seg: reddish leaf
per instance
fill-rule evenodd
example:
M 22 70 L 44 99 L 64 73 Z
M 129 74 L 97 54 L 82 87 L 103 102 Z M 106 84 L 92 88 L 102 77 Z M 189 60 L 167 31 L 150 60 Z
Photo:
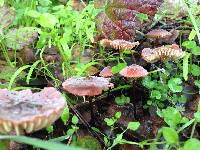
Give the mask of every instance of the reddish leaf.
M 123 40 L 133 41 L 134 39 L 136 29 L 140 29 L 146 25 L 139 20 L 136 15 L 138 13 L 142 13 L 146 14 L 151 17 L 150 18 L 149 22 L 150 21 L 157 11 L 157 8 L 161 5 L 162 1 L 163 0 L 117 0 L 119 1 L 113 0 L 108 0 L 108 2 L 106 6 L 105 11 L 98 14 L 96 18 L 97 30 L 100 34 L 98 38 L 117 39 L 125 39 Z

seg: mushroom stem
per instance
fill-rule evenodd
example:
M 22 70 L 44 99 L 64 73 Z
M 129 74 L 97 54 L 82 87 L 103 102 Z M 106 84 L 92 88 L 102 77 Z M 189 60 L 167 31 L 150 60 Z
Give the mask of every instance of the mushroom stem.
M 165 72 L 165 69 L 163 68 L 160 69 L 160 68 L 157 69 L 149 72 L 148 74 L 150 74 L 158 72 Z

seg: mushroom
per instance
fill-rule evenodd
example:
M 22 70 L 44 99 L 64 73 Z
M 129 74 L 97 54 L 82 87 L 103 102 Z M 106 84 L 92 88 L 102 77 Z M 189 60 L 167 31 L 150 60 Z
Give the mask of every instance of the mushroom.
M 165 61 L 166 60 L 176 60 L 182 58 L 185 54 L 182 50 L 177 44 L 173 44 L 169 46 L 163 46 L 153 49 L 148 48 L 144 48 L 141 55 L 144 60 L 150 63 L 154 63 L 158 61 L 159 60 Z
M 113 75 L 112 70 L 110 66 L 105 67 L 102 71 L 101 71 L 99 75 L 102 77 L 108 78 L 106 77 L 112 77 Z
M 105 90 L 106 90 L 113 86 L 113 84 L 109 82 L 109 79 L 101 77 L 89 76 L 91 77 L 72 77 L 66 80 L 62 85 L 65 91 L 66 91 L 75 95 L 82 96 L 93 96 L 100 95 L 104 89 Z
M 123 50 L 130 49 L 134 48 L 134 47 L 139 45 L 139 44 L 138 40 L 137 42 L 132 42 L 134 43 L 131 42 L 119 39 L 113 40 L 114 41 L 107 39 L 103 39 L 100 41 L 100 45 L 107 48 L 111 48 L 119 50 Z
M 113 87 L 113 84 L 109 82 L 109 79 L 101 77 L 90 76 L 88 77 L 72 77 L 66 80 L 62 85 L 65 91 L 66 91 L 74 95 L 81 96 L 83 96 L 85 103 L 85 96 L 91 97 L 94 96 L 100 95 L 103 91 Z M 93 110 L 92 101 L 91 99 L 87 99 L 89 100 L 91 116 L 95 116 L 94 115 Z M 92 118 L 94 117 L 90 117 Z
M 159 41 L 165 39 L 167 39 L 172 36 L 172 33 L 169 32 L 165 30 L 161 29 L 156 29 L 154 30 L 153 30 L 147 33 L 146 36 L 146 37 L 151 39 L 155 39 L 155 44 L 159 44 Z
M 34 93 L 33 94 L 31 90 L 13 91 L 9 91 L 8 89 L 0 89 L 0 133 L 9 134 L 13 133 L 17 135 L 21 135 L 25 133 L 31 133 L 35 131 L 39 130 L 48 126 L 57 120 L 60 116 L 64 109 L 66 105 L 66 103 L 60 92 L 58 92 L 55 88 L 51 87 L 47 87 L 49 88 L 44 88 L 42 91 Z
M 126 67 L 120 71 L 120 75 L 128 78 L 131 78 L 133 87 L 132 91 L 133 89 L 132 95 L 133 93 L 133 98 L 137 97 L 136 96 L 136 91 L 137 83 L 135 79 L 139 79 L 138 78 L 147 76 L 149 74 L 147 70 L 143 68 L 143 67 L 136 64 L 132 64 L 132 65 Z M 138 105 L 134 102 L 136 101 L 133 101 L 134 105 L 135 108 Z M 136 109 L 137 108 L 133 109 L 136 110 Z
M 120 71 L 120 75 L 121 75 L 128 78 L 138 78 L 143 77 L 148 75 L 148 71 L 141 66 L 134 64 L 131 65 L 126 67 Z

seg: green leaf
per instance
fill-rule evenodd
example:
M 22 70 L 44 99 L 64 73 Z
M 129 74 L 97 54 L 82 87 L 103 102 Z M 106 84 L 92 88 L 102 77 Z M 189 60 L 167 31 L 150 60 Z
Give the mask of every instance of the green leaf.
M 199 88 L 200 88 L 200 80 L 195 80 L 194 84 Z
M 140 125 L 140 123 L 138 122 L 129 122 L 128 125 L 127 129 L 129 129 L 134 131 L 138 129 Z
M 126 67 L 128 65 L 125 63 L 118 63 L 117 65 L 112 67 L 112 73 L 114 74 L 119 73 L 122 69 Z
M 183 89 L 183 87 L 179 84 L 182 84 L 182 80 L 179 78 L 171 78 L 168 82 L 168 86 L 172 92 L 177 93 L 177 92 L 181 92 Z
M 196 35 L 196 32 L 193 28 L 189 35 L 189 38 L 187 38 L 191 41 L 194 40 L 194 39 Z
M 182 117 L 179 111 L 175 108 L 171 107 L 167 107 L 167 108 L 162 110 L 161 114 L 164 119 L 164 120 L 170 127 L 175 128 L 176 128 L 177 124 L 179 124 L 181 122 L 182 118 Z
M 194 113 L 195 120 L 199 123 L 200 123 L 200 111 L 196 111 L 198 112 Z
M 165 139 L 168 144 L 174 144 L 178 143 L 179 140 L 177 132 L 172 128 L 167 127 L 163 127 L 162 130 L 164 139 Z
M 65 149 L 70 150 L 81 150 L 81 148 L 74 147 L 63 145 L 65 144 L 62 144 L 54 142 L 47 141 L 43 140 L 38 140 L 40 139 L 33 138 L 22 136 L 14 136 L 0 135 L 0 140 L 10 140 L 15 141 L 21 143 L 26 143 L 24 144 L 32 145 L 36 147 L 48 150 L 67 150 Z
M 61 116 L 62 122 L 63 120 L 64 125 L 66 125 L 66 124 L 69 119 L 70 113 L 69 114 L 69 109 L 70 108 L 66 107 L 63 112 Z
M 46 129 L 48 133 L 52 133 L 54 130 L 54 129 L 53 125 L 51 125 L 46 128 Z
M 24 70 L 30 67 L 30 65 L 27 65 L 20 67 L 13 75 L 10 80 L 8 87 L 9 90 L 11 90 L 13 84 L 18 75 Z
M 7 142 L 9 141 L 2 141 L 4 140 L 0 141 L 0 146 L 1 150 L 8 150 L 9 143 Z
M 194 64 L 192 64 L 191 68 L 191 72 L 193 76 L 200 76 L 200 67 Z
M 161 95 L 160 91 L 156 90 L 152 90 L 154 91 L 151 91 L 151 96 L 150 97 L 152 98 L 161 99 Z
M 105 118 L 104 120 L 108 126 L 110 126 L 114 125 L 115 121 L 111 118 Z
M 34 10 L 30 10 L 25 14 L 31 17 L 36 18 L 40 17 L 41 14 L 38 12 Z
M 72 118 L 72 123 L 76 125 L 76 123 L 77 125 L 79 120 L 78 117 L 74 115 Z
M 4 0 L 0 0 L 0 6 L 1 8 L 4 4 Z
M 119 96 L 121 97 L 116 97 L 115 99 L 115 103 L 117 103 L 119 105 L 124 105 L 130 103 L 130 97 L 127 97 L 123 95 Z
M 53 15 L 48 13 L 43 13 L 45 14 L 41 14 L 39 18 L 38 17 L 37 21 L 41 26 L 49 28 L 53 28 L 56 24 L 57 23 L 59 22 L 57 18 Z
M 148 15 L 143 13 L 137 13 L 136 15 L 139 19 L 141 22 L 147 21 L 148 19 Z
M 200 47 L 198 46 L 195 47 L 191 49 L 193 50 L 191 51 L 192 53 L 193 54 L 197 56 L 200 55 Z
M 190 138 L 192 139 L 187 140 L 184 145 L 184 150 L 198 150 L 200 147 L 200 140 L 194 138 Z
M 187 48 L 190 49 L 195 48 L 197 46 L 195 41 L 184 41 L 182 44 L 182 46 Z
M 118 119 L 121 117 L 122 113 L 120 112 L 116 112 L 115 114 L 115 118 Z
M 190 53 L 188 53 L 186 52 L 183 59 L 183 77 L 185 80 L 186 82 L 188 78 L 188 71 L 189 61 Z

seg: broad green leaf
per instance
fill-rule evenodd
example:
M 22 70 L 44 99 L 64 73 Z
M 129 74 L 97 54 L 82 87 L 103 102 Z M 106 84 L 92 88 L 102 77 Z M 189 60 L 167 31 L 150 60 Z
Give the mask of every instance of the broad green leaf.
M 172 128 L 167 127 L 163 127 L 162 130 L 164 138 L 167 142 L 169 144 L 174 144 L 178 143 L 179 140 L 177 132 Z
M 191 68 L 191 72 L 193 76 L 200 76 L 200 67 L 198 65 L 192 64 Z
M 181 114 L 180 113 L 176 108 L 172 107 L 167 107 L 167 108 L 162 110 L 161 114 L 164 119 L 164 120 L 170 127 L 175 128 L 176 128 L 177 125 L 181 122 L 182 118 Z
M 200 47 L 198 46 L 195 47 L 191 49 L 193 50 L 191 51 L 192 53 L 193 54 L 197 56 L 200 55 Z
M 188 140 L 184 143 L 184 150 L 198 150 L 200 147 L 200 140 L 193 138 L 192 138 Z
M 188 71 L 189 61 L 190 53 L 188 53 L 186 52 L 183 59 L 183 77 L 185 80 L 186 82 L 188 78 Z
M 78 118 L 78 117 L 74 115 L 72 118 L 72 123 L 74 124 L 78 124 L 79 119 Z
M 105 118 L 104 120 L 108 126 L 110 126 L 114 125 L 115 121 L 111 118 Z
M 140 125 L 140 123 L 138 122 L 129 122 L 128 125 L 127 129 L 129 129 L 134 131 L 138 129 Z
M 189 49 L 195 48 L 197 46 L 195 41 L 185 41 L 182 43 L 182 47 L 183 46 Z
M 25 14 L 31 17 L 36 18 L 40 17 L 41 14 L 38 12 L 34 10 L 30 10 Z
M 115 74 L 119 72 L 128 65 L 125 63 L 118 63 L 117 65 L 112 67 L 112 73 Z
M 177 92 L 181 92 L 183 89 L 182 85 L 181 87 L 182 81 L 180 78 L 171 78 L 168 82 L 168 86 L 172 92 L 177 93 Z
M 153 98 L 157 99 L 161 99 L 161 95 L 160 91 L 156 90 L 152 90 L 151 93 L 150 97 Z
M 115 99 L 115 103 L 117 103 L 119 105 L 124 105 L 128 103 L 130 103 L 130 97 L 127 97 L 123 95 L 119 96 L 121 97 L 116 97 Z
M 40 16 L 37 20 L 37 21 L 41 26 L 49 28 L 53 28 L 56 24 L 57 23 L 59 22 L 57 18 L 53 15 L 49 13 L 43 13 L 45 14 L 41 14 Z
M 36 147 L 48 150 L 67 150 L 65 149 L 70 150 L 81 150 L 81 148 L 73 147 L 58 143 L 54 142 L 46 141 L 34 138 L 27 137 L 23 136 L 14 136 L 0 135 L 0 140 L 10 140 L 15 141 L 17 142 L 26 144 L 35 146 Z
M 189 38 L 187 38 L 191 41 L 194 40 L 194 39 L 196 35 L 196 32 L 193 28 L 189 35 Z

